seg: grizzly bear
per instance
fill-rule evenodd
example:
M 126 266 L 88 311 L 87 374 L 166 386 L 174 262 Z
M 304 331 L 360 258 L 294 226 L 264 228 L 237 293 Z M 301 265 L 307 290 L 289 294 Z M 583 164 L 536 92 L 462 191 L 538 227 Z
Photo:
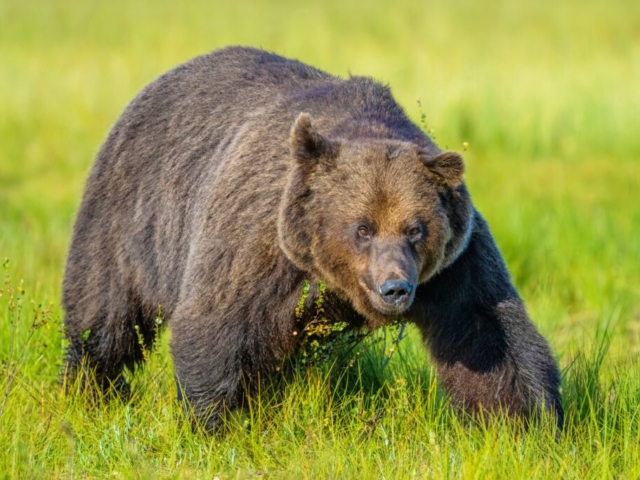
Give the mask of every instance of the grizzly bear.
M 68 347 L 65 374 L 73 378 L 88 365 L 104 390 L 128 388 L 122 377 L 124 367 L 132 371 L 143 356 L 143 344 L 152 345 L 159 308 L 172 333 L 171 349 L 178 389 L 198 423 L 215 430 L 225 409 L 238 406 L 247 387 L 295 351 L 307 318 L 294 314 L 304 285 L 323 281 L 325 312 L 334 320 L 371 330 L 402 318 L 417 325 L 453 403 L 472 413 L 498 410 L 529 419 L 546 410 L 562 421 L 558 369 L 547 344 L 530 320 L 487 225 L 473 205 L 463 179 L 464 163 L 459 153 L 444 152 L 408 118 L 387 87 L 367 77 L 338 78 L 294 60 L 253 48 L 230 47 L 193 59 L 153 81 L 132 101 L 110 132 L 93 165 L 75 225 L 62 289 Z M 319 289 L 312 289 L 306 303 L 311 305 Z

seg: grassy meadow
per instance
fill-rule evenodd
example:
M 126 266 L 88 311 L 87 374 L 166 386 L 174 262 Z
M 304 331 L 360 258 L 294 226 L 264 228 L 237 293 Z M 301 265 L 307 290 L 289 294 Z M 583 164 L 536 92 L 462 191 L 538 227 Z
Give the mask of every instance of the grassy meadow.
M 315 3 L 290 0 L 195 1 L 0 0 L 0 347 L 0 478 L 311 478 L 451 478 L 640 479 L 640 1 L 505 1 L 331 0 Z M 247 408 L 230 416 L 225 435 L 209 437 L 190 431 L 177 404 L 166 332 L 134 380 L 131 402 L 91 402 L 81 394 L 64 396 L 57 384 L 63 353 L 61 295 L 62 272 L 74 218 L 92 159 L 112 124 L 133 96 L 156 76 L 187 59 L 229 44 L 260 46 L 337 74 L 369 75 L 388 83 L 408 114 L 424 127 L 441 146 L 465 152 L 467 181 L 477 207 L 488 220 L 533 319 L 550 342 L 562 368 L 566 427 L 558 442 L 549 428 L 523 430 L 500 419 L 484 426 L 453 412 L 413 329 L 388 359 L 397 330 L 381 331 L 350 368 L 318 368 L 288 379 L 276 379 L 250 400 Z

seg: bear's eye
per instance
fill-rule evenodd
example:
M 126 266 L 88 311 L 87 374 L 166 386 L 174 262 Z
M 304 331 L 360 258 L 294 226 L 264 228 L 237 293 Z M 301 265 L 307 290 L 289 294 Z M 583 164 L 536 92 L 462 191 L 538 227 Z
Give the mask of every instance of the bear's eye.
M 414 227 L 409 230 L 408 235 L 412 237 L 418 236 L 422 231 L 421 227 Z
M 369 227 L 362 225 L 358 227 L 358 231 L 357 231 L 359 236 L 364 238 L 368 238 L 370 235 Z

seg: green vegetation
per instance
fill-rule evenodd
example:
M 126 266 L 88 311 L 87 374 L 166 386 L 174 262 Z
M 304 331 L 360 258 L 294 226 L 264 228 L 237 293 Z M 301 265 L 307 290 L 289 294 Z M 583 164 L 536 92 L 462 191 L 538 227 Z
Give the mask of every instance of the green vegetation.
M 0 476 L 11 478 L 354 478 L 640 478 L 640 83 L 640 1 L 569 0 L 565 2 L 370 0 L 311 2 L 254 0 L 237 2 L 0 0 L 0 261 L 9 258 L 2 271 L 0 305 Z M 165 336 L 147 357 L 148 368 L 133 381 L 134 398 L 130 403 L 91 401 L 81 394 L 64 397 L 57 385 L 62 356 L 60 289 L 64 259 L 85 177 L 101 141 L 129 100 L 150 80 L 180 62 L 227 44 L 262 46 L 338 74 L 366 74 L 389 83 L 408 113 L 434 135 L 441 146 L 465 151 L 468 183 L 477 206 L 487 217 L 533 318 L 550 342 L 562 366 L 566 429 L 557 443 L 550 429 L 524 431 L 499 419 L 483 427 L 453 412 L 438 387 L 416 331 L 408 328 L 408 339 L 393 343 L 397 330 L 384 333 L 347 369 L 316 368 L 292 378 L 277 378 L 249 400 L 247 408 L 230 416 L 226 436 L 208 438 L 194 433 L 181 420 Z

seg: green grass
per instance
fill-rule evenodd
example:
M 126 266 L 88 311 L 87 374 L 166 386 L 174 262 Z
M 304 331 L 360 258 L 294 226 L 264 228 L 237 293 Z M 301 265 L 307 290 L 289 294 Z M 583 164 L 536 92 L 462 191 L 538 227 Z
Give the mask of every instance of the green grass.
M 29 1 L 0 0 L 0 260 L 7 258 L 0 300 L 0 475 L 9 478 L 251 478 L 262 475 L 267 478 L 640 478 L 640 115 L 640 3 L 636 1 L 422 1 L 232 2 Z M 553 348 L 562 367 L 566 430 L 558 442 L 545 428 L 525 432 L 501 420 L 481 426 L 452 411 L 438 383 L 413 329 L 384 369 L 382 365 L 391 341 L 374 343 L 350 369 L 316 369 L 294 378 L 278 379 L 251 399 L 247 408 L 230 416 L 225 436 L 210 438 L 195 434 L 181 421 L 165 334 L 145 370 L 133 380 L 133 401 L 91 404 L 82 394 L 63 396 L 57 384 L 62 355 L 60 287 L 66 250 L 85 179 L 95 152 L 127 102 L 150 80 L 180 62 L 227 44 L 262 46 L 341 75 L 366 73 L 388 83 L 410 116 L 418 122 L 424 110 L 428 128 L 441 146 L 465 151 L 467 178 L 476 205 L 487 217 L 529 311 Z

